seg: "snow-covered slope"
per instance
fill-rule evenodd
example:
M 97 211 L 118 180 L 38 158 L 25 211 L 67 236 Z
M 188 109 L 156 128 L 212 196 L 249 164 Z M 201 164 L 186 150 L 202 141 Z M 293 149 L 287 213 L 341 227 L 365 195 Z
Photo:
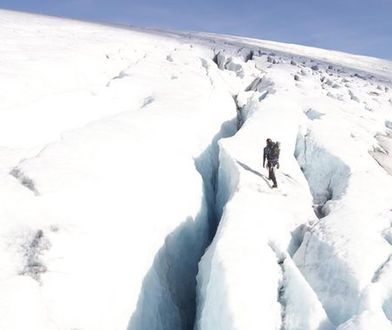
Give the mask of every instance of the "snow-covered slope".
M 77 329 L 81 330 L 220 329 L 390 329 L 392 317 L 392 62 L 300 46 L 242 38 L 201 33 L 168 32 L 120 28 L 0 10 L 0 99 L 0 292 L 0 329 Z M 279 190 L 271 190 L 261 159 L 266 137 L 281 141 L 281 164 L 278 174 Z

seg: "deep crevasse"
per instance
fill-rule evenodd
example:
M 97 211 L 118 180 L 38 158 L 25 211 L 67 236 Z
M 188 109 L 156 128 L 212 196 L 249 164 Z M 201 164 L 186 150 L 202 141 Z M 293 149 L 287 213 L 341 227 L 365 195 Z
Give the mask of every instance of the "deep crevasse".
M 239 106 L 245 123 L 234 137 L 220 142 L 220 160 L 218 190 L 218 206 L 223 208 L 222 216 L 216 237 L 202 260 L 198 277 L 199 303 L 196 329 L 256 329 L 260 327 L 261 322 L 266 329 L 273 329 L 292 324 L 311 329 L 318 325 L 327 329 L 329 323 L 318 299 L 291 260 L 290 254 L 298 238 L 290 234 L 298 228 L 307 223 L 314 217 L 311 207 L 311 201 L 307 186 L 294 157 L 295 139 L 301 110 L 278 100 L 290 96 L 279 92 L 281 85 L 271 77 L 270 73 L 255 69 L 260 75 L 258 84 L 252 83 L 246 92 L 239 93 L 237 100 L 247 100 Z M 281 157 L 285 177 L 279 179 L 284 191 L 272 191 L 261 166 L 263 149 L 266 137 L 272 137 L 281 142 L 285 149 Z M 297 291 L 303 292 L 305 300 L 299 307 L 292 295 Z M 256 58 L 255 62 L 262 66 L 264 58 Z M 280 289 L 282 296 L 278 299 Z M 283 116 L 285 121 L 281 122 Z

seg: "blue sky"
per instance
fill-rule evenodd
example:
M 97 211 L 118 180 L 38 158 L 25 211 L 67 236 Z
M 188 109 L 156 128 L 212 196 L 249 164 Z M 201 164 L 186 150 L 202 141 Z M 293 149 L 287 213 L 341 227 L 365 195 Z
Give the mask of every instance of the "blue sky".
M 392 0 L 267 0 L 228 0 L 224 1 L 220 0 L 167 0 L 163 1 L 155 0 L 0 0 L 0 8 L 18 10 L 73 18 L 138 26 L 214 32 L 254 37 L 271 40 L 301 44 L 330 49 L 334 49 L 354 53 L 392 59 Z

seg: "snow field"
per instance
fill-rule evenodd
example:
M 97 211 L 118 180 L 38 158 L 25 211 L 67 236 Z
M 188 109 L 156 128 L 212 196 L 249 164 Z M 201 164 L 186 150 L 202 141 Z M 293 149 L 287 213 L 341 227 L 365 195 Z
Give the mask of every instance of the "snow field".
M 390 159 L 392 88 L 392 62 L 299 46 L 212 34 L 134 30 L 17 13 L 0 11 L 0 35 L 5 47 L 0 50 L 1 95 L 0 122 L 0 280 L 0 329 L 126 329 L 130 330 L 159 329 L 276 329 L 305 330 L 390 329 L 392 317 L 391 256 L 392 229 Z M 278 174 L 279 189 L 273 191 L 262 165 L 262 150 L 268 137 L 281 142 L 281 164 Z
M 26 95 L 26 106 L 19 103 L 16 94 L 9 95 L 9 106 L 2 109 L 1 113 L 10 129 L 2 131 L 2 142 L 8 147 L 28 151 L 21 156 L 1 154 L 8 161 L 1 180 L 3 256 L 1 275 L 5 281 L 1 295 L 6 313 L 1 313 L 0 329 L 125 329 L 158 329 L 189 328 L 194 316 L 195 279 L 198 262 L 209 239 L 211 221 L 204 189 L 210 189 L 215 163 L 213 159 L 217 138 L 235 133 L 235 105 L 231 96 L 214 75 L 214 65 L 209 68 L 210 51 L 197 51 L 177 40 L 166 40 L 141 33 L 80 23 L 44 18 L 32 19 L 31 26 L 21 27 L 19 21 L 32 17 L 2 11 L 2 20 L 11 26 L 3 32 L 10 44 L 19 39 L 11 53 L 30 55 L 36 66 L 18 66 L 24 59 L 10 57 L 7 66 L 22 76 L 13 83 L 22 86 L 27 83 L 38 87 L 31 95 L 41 99 L 34 108 Z M 19 43 L 25 48 L 25 34 L 38 29 L 43 35 L 28 40 L 36 54 L 17 48 Z M 57 72 L 56 84 L 51 80 L 52 60 L 56 65 L 65 58 L 64 72 Z M 76 72 L 82 89 L 68 90 L 76 84 L 69 75 L 67 64 Z M 16 118 L 24 118 L 23 125 L 14 125 Z M 33 302 L 36 307 L 33 312 L 25 311 Z M 20 304 L 19 299 L 26 299 L 26 304 Z M 68 47 L 62 40 L 72 41 Z M 201 173 L 206 179 L 205 185 Z

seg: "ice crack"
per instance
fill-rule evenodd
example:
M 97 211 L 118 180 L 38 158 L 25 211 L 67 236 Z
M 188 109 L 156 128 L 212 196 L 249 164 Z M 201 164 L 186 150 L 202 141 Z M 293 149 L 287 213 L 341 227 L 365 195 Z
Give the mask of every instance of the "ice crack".
M 10 175 L 11 175 L 17 179 L 22 185 L 31 191 L 37 196 L 39 196 L 40 195 L 33 180 L 22 172 L 22 170 L 17 167 L 16 167 L 11 170 Z

